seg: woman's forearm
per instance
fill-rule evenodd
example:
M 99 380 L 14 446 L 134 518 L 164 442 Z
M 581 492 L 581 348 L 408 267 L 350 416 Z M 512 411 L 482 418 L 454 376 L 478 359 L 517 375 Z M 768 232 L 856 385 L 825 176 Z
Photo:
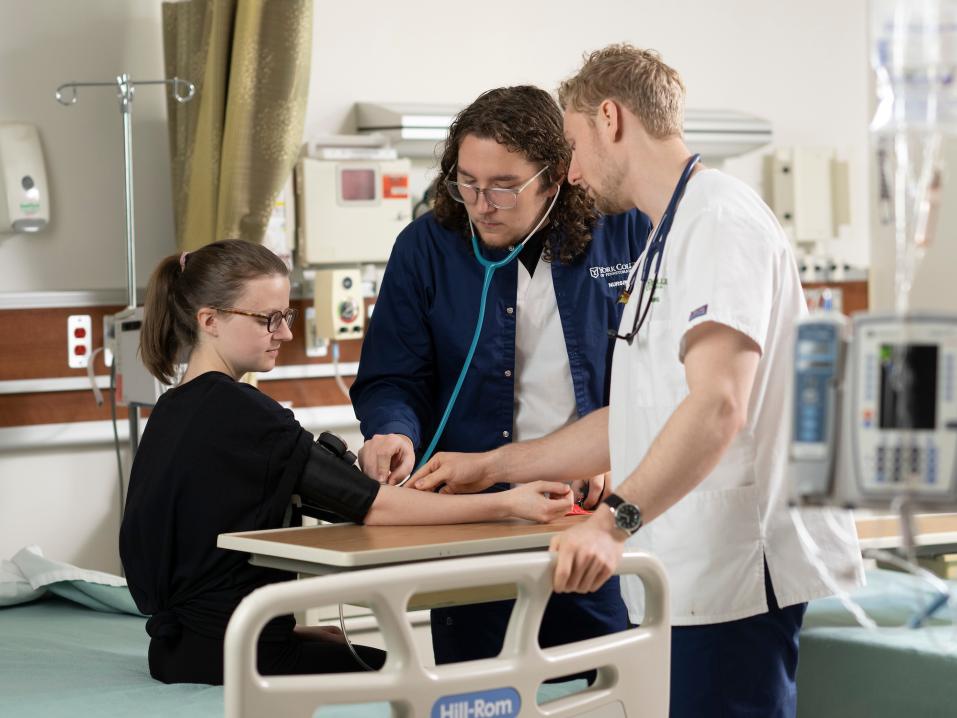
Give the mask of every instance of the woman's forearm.
M 470 495 L 443 495 L 387 485 L 382 485 L 364 521 L 368 525 L 430 525 L 494 521 L 510 517 L 509 498 L 504 492 Z

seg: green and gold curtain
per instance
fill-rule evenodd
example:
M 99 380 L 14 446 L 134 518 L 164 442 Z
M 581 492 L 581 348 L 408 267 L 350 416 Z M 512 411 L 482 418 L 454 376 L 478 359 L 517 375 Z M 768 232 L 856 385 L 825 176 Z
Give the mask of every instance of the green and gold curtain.
M 166 77 L 178 76 L 196 84 L 196 97 L 183 105 L 170 98 L 168 107 L 176 233 L 179 249 L 192 250 L 219 239 L 237 238 L 261 242 L 276 197 L 290 175 L 302 141 L 309 80 L 312 28 L 312 0 L 190 0 L 162 3 Z

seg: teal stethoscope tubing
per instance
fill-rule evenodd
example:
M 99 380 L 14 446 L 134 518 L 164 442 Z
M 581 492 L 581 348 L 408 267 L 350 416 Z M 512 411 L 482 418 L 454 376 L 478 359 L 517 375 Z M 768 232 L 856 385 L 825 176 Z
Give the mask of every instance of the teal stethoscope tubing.
M 554 207 L 559 195 L 559 187 L 548 209 L 531 232 L 503 259 L 496 261 L 489 260 L 482 255 L 480 245 L 470 219 L 469 224 L 472 231 L 471 241 L 475 258 L 485 269 L 480 302 L 480 307 L 471 344 L 452 393 L 446 406 L 439 424 L 431 441 L 413 473 L 421 469 L 431 457 L 444 430 L 453 407 L 457 399 L 475 352 L 484 322 L 488 291 L 495 271 L 513 261 L 519 254 L 527 242 L 541 227 Z

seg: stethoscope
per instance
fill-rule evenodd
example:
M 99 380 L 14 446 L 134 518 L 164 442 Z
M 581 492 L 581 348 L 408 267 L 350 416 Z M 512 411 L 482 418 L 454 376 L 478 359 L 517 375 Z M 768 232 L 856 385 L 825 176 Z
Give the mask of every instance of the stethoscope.
M 454 388 L 446 406 L 439 424 L 431 441 L 416 468 L 410 476 L 414 474 L 425 465 L 432 455 L 444 430 L 453 407 L 457 399 L 475 352 L 484 322 L 488 291 L 495 272 L 516 259 L 527 242 L 542 226 L 556 204 L 560 191 L 559 185 L 548 209 L 522 242 L 510 249 L 508 256 L 500 260 L 494 261 L 488 259 L 482 254 L 477 234 L 470 218 L 471 242 L 475 258 L 485 270 L 480 302 L 480 307 L 470 348 L 464 361 Z
M 692 173 L 700 158 L 700 154 L 695 154 L 688 161 L 642 260 L 641 273 L 641 285 L 638 296 L 638 301 L 631 331 L 627 334 L 621 335 L 615 330 L 608 330 L 609 337 L 624 340 L 631 345 L 645 321 L 652 305 L 659 279 L 660 268 L 667 238 L 673 222 L 674 216 Z M 632 273 L 625 289 L 619 297 L 619 303 L 627 304 L 633 291 L 639 273 L 636 268 Z M 644 298 L 652 263 L 654 263 L 654 274 L 646 305 Z

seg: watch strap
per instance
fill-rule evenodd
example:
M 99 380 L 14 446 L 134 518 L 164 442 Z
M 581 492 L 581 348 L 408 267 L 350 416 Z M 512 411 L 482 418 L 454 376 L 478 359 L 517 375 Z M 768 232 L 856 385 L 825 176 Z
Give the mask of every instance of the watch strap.
M 614 493 L 609 493 L 603 500 L 603 502 L 610 507 L 612 511 L 616 510 L 621 504 L 625 503 L 625 500 L 621 497 Z

